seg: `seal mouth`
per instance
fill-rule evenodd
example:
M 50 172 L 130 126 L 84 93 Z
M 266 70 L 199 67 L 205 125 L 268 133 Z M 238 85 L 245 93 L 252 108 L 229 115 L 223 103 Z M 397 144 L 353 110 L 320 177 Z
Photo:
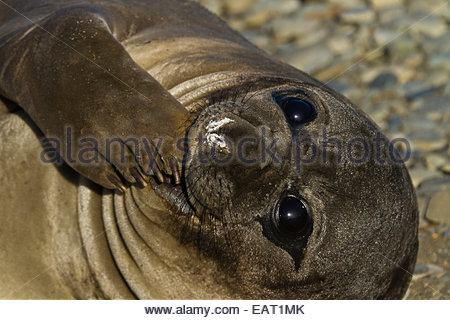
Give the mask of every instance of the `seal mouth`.
M 158 196 L 160 196 L 166 203 L 171 211 L 176 213 L 178 215 L 189 217 L 195 214 L 195 212 L 188 200 L 185 190 L 185 183 L 182 177 L 180 184 L 176 185 L 172 183 L 166 182 L 159 183 L 154 180 L 149 181 L 151 186 Z
M 215 244 L 217 228 L 224 223 L 216 216 L 210 212 L 201 209 L 201 204 L 198 206 L 191 202 L 186 187 L 185 177 L 182 175 L 180 184 L 176 185 L 169 182 L 158 183 L 157 181 L 153 180 L 149 183 L 155 192 L 165 203 L 171 215 L 175 218 L 176 226 L 173 226 L 176 233 L 182 243 L 194 243 L 200 250 L 210 250 L 217 251 L 216 242 Z

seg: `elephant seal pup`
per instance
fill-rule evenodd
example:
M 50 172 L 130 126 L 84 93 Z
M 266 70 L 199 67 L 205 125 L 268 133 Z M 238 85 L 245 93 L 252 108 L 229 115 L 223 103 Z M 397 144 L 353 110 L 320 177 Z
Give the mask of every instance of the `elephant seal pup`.
M 0 203 L 0 298 L 112 298 L 117 299 L 216 298 L 289 299 L 355 298 L 360 299 L 401 298 L 408 286 L 417 253 L 417 205 L 406 167 L 372 121 L 344 97 L 308 75 L 266 55 L 201 6 L 189 1 L 5 1 L 0 4 L 0 93 L 3 101 L 0 116 Z M 65 162 L 58 166 L 44 162 L 59 154 Z M 113 138 L 115 148 L 108 143 Z

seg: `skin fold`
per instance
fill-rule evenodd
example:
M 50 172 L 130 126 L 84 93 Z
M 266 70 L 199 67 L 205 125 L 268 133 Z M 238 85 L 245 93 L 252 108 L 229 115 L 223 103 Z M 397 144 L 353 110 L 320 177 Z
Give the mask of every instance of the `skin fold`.
M 187 1 L 7 1 L 0 3 L 0 204 L 0 298 L 10 299 L 400 299 L 408 287 L 417 254 L 417 206 L 414 191 L 405 166 L 379 129 L 362 111 L 343 96 L 303 72 L 265 54 L 200 5 Z M 285 224 L 283 211 L 289 204 L 304 217 Z M 80 153 L 94 162 L 79 162 Z M 107 149 L 109 139 L 115 139 L 114 147 Z M 303 114 L 302 123 L 292 117 Z M 46 163 L 49 156 L 60 161 Z

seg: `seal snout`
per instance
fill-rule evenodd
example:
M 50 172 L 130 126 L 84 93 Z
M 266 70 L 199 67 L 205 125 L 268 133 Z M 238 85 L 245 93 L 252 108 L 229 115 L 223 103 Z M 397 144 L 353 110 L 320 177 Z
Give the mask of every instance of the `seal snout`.
M 226 117 L 220 120 L 211 120 L 207 125 L 205 129 L 206 131 L 206 139 L 209 146 L 213 147 L 217 146 L 220 149 L 227 149 L 225 138 L 216 132 L 222 127 L 222 126 L 234 121 L 236 121 Z
M 236 109 L 227 110 L 227 108 L 212 106 L 206 110 L 198 118 L 190 130 L 189 135 L 189 149 L 190 157 L 196 157 L 203 164 L 226 166 L 231 165 L 235 167 L 255 167 L 262 169 L 270 165 L 278 166 L 288 152 L 288 144 L 280 132 L 272 129 L 272 127 L 264 123 L 260 123 L 252 119 L 247 119 Z
M 249 193 L 248 185 L 265 185 L 269 176 L 274 175 L 278 181 L 287 174 L 280 162 L 288 151 L 288 144 L 282 143 L 287 139 L 282 139 L 279 132 L 275 131 L 265 123 L 246 116 L 246 110 L 249 106 L 244 107 L 230 102 L 210 106 L 201 113 L 189 131 L 188 138 L 188 155 L 185 163 L 184 178 L 189 199 L 196 209 L 206 210 L 216 216 L 222 216 L 223 210 L 232 210 L 236 201 L 236 192 L 241 196 Z

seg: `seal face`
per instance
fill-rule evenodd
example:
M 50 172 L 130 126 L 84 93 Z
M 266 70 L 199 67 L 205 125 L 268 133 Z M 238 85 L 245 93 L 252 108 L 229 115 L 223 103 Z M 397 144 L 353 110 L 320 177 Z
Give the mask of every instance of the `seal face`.
M 222 96 L 221 100 L 203 108 L 189 130 L 188 139 L 188 154 L 185 159 L 182 183 L 184 191 L 177 200 L 192 208 L 190 213 L 196 220 L 193 229 L 200 230 L 199 247 L 209 257 L 215 257 L 233 278 L 245 284 L 238 291 L 245 296 L 251 292 L 264 292 L 263 297 L 314 298 L 400 297 L 406 289 L 409 270 L 414 263 L 414 233 L 404 229 L 405 224 L 414 229 L 416 205 L 408 200 L 414 192 L 408 181 L 406 169 L 391 157 L 387 146 L 377 149 L 376 139 L 380 134 L 378 128 L 349 102 L 338 98 L 322 87 L 294 83 L 274 87 L 263 82 L 241 96 L 233 97 Z M 401 265 L 393 265 L 391 260 L 400 257 Z M 393 204 L 388 209 L 379 203 Z
M 6 198 L 12 209 L 0 219 L 21 223 L 0 237 L 2 246 L 11 256 L 37 242 L 39 247 L 29 258 L 28 266 L 43 264 L 45 257 L 62 262 L 46 282 L 51 284 L 56 297 L 157 298 L 250 298 L 254 299 L 401 298 L 407 287 L 417 254 L 417 208 L 413 189 L 406 169 L 394 149 L 372 121 L 347 99 L 304 73 L 269 57 L 204 9 L 190 1 L 152 1 L 78 2 L 68 1 L 61 4 L 42 1 L 30 9 L 21 1 L 13 2 L 13 7 L 20 12 L 28 8 L 30 19 L 22 23 L 13 17 L 0 30 L 0 94 L 24 109 L 28 115 L 25 120 L 54 142 L 61 142 L 61 156 L 72 169 L 69 180 L 55 169 L 32 160 L 31 152 L 42 149 L 28 130 L 21 140 L 20 129 L 26 125 L 3 115 L 0 133 L 4 137 L 13 128 L 14 137 L 0 152 L 7 165 L 1 168 L 5 176 L 33 181 L 29 190 L 15 184 Z M 38 227 L 27 226 L 27 237 L 16 244 L 9 240 L 20 232 L 31 211 L 23 203 L 24 196 L 43 204 L 34 208 L 33 222 Z M 70 156 L 81 151 L 96 160 L 95 164 L 81 164 Z M 18 149 L 23 155 L 26 170 L 12 162 L 12 149 Z M 75 244 L 87 249 L 85 255 L 67 258 L 66 254 Z M 15 270 L 14 260 L 0 258 L 2 270 Z M 23 270 L 13 280 L 7 278 L 7 287 L 14 287 L 29 270 Z M 42 296 L 43 286 L 35 285 L 25 296 Z M 63 138 L 68 126 L 78 143 Z M 109 154 L 107 140 L 118 142 L 118 147 Z M 16 148 L 17 140 L 30 142 L 27 147 Z M 155 142 L 160 136 L 166 140 L 160 149 Z M 88 152 L 80 149 L 85 141 L 90 141 Z M 42 28 L 29 24 L 37 20 Z

